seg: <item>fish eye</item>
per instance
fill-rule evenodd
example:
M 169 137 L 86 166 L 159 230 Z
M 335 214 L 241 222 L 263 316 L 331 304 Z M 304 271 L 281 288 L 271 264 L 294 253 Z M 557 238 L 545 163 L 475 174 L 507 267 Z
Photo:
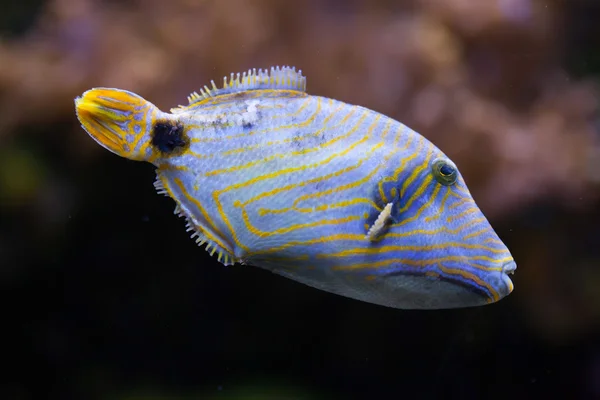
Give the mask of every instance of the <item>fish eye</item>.
M 435 179 L 441 184 L 447 186 L 453 185 L 456 181 L 458 176 L 457 169 L 452 163 L 447 160 L 443 159 L 436 159 L 432 164 L 432 172 Z

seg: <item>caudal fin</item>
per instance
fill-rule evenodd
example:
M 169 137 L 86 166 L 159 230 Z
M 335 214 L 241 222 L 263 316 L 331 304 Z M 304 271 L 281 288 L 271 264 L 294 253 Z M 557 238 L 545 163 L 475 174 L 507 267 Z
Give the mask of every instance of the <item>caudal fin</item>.
M 75 99 L 76 112 L 78 119 L 85 130 L 95 141 L 105 148 L 118 155 L 133 160 L 145 160 L 149 158 L 151 150 L 149 146 L 150 137 L 149 133 L 159 110 L 152 104 L 136 94 L 124 90 L 108 88 L 94 88 L 83 93 L 81 97 Z

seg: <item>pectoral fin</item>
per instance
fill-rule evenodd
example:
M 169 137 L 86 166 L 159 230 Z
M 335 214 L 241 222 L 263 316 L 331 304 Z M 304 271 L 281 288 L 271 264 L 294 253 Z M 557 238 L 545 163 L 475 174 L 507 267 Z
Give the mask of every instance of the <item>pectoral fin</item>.
M 380 234 L 385 230 L 387 224 L 392 217 L 393 204 L 395 203 L 391 202 L 386 205 L 368 231 L 366 235 L 366 239 L 372 241 Z

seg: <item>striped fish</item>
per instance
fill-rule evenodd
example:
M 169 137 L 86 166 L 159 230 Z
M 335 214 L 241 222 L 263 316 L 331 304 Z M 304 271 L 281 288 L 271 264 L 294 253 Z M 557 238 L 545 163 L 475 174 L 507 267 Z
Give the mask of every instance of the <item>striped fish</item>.
M 403 124 L 369 109 L 306 93 L 306 78 L 292 67 L 274 67 L 268 70 L 251 70 L 226 77 L 220 89 L 214 82 L 188 97 L 189 104 L 163 112 L 141 97 L 126 90 L 94 87 L 75 100 L 77 117 L 85 130 L 97 143 L 121 157 L 153 163 L 157 168 L 156 189 L 176 201 L 175 213 L 184 217 L 193 238 L 226 266 L 237 263 L 261 267 L 321 290 L 380 305 L 406 309 L 441 309 L 482 305 L 499 301 L 514 289 L 508 275 L 517 268 L 512 256 L 477 206 L 455 164 L 432 143 Z

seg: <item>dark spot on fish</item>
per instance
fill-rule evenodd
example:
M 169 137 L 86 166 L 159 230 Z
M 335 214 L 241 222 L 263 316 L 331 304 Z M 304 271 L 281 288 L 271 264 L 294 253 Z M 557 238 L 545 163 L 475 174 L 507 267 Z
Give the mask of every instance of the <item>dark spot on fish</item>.
M 307 146 L 306 135 L 302 130 L 297 130 L 297 131 L 293 133 L 292 141 L 291 143 L 296 149 L 301 150 L 305 148 Z
M 247 122 L 243 124 L 243 129 L 248 130 L 252 129 L 254 125 L 251 123 Z
M 184 130 L 183 125 L 177 122 L 169 121 L 159 121 L 155 123 L 152 132 L 151 144 L 162 153 L 170 155 L 174 153 L 178 153 L 188 146 L 188 141 L 184 134 Z

